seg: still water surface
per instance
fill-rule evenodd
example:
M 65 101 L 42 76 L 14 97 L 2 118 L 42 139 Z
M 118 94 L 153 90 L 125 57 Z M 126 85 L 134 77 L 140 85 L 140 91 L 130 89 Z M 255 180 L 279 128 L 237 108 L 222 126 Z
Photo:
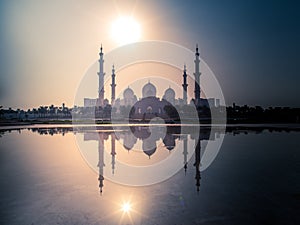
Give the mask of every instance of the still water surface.
M 230 129 L 225 133 L 222 129 L 201 128 L 198 134 L 193 128 L 177 127 L 164 128 L 134 127 L 121 127 L 112 130 L 108 127 L 87 128 L 57 127 L 34 127 L 8 130 L 1 129 L 0 181 L 1 185 L 0 200 L 0 224 L 167 224 L 299 224 L 300 190 L 300 132 L 278 130 L 271 132 L 266 129 Z M 128 212 L 121 210 L 125 203 L 131 204 Z M 215 151 L 210 146 L 219 146 L 215 143 L 222 143 L 221 147 Z

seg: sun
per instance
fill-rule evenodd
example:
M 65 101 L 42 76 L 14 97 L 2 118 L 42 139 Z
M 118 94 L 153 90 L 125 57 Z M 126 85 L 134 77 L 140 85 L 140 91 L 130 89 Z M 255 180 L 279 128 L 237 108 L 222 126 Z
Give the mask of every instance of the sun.
M 131 204 L 127 202 L 125 203 L 123 203 L 122 206 L 122 211 L 125 213 L 129 213 L 131 210 Z
M 115 42 L 116 42 L 120 45 L 124 45 L 130 43 L 135 42 L 139 40 L 141 36 L 141 29 L 139 23 L 131 17 L 119 17 L 119 18 L 115 20 L 112 24 L 111 29 L 111 36 Z

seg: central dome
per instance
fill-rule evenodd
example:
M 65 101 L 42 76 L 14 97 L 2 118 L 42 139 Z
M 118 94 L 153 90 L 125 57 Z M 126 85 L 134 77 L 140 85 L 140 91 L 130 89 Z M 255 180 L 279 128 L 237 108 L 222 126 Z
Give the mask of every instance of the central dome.
M 155 97 L 156 95 L 156 88 L 152 83 L 148 82 L 149 83 L 145 84 L 142 90 L 142 94 L 143 96 L 142 95 L 143 98 L 150 97 Z

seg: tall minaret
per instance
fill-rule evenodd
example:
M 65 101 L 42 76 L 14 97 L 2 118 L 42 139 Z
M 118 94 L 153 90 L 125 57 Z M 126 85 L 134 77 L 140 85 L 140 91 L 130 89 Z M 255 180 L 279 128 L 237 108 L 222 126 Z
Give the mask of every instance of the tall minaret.
M 183 88 L 183 98 L 184 104 L 187 104 L 187 85 L 188 87 L 187 81 L 186 66 L 187 65 L 184 65 L 183 82 L 182 86 Z
M 195 104 L 198 105 L 199 105 L 200 101 L 200 74 L 201 76 L 200 69 L 200 62 L 198 48 L 198 43 L 196 46 L 195 61 L 194 59 L 195 67 L 195 74 L 194 72 L 195 80 L 195 90 L 194 88 L 195 96 Z
M 112 77 L 111 92 L 111 105 L 113 105 L 115 100 L 115 89 L 116 85 L 115 80 L 115 73 L 114 64 L 112 67 Z
M 101 44 L 99 56 L 100 56 L 99 61 L 98 59 L 99 65 L 99 72 L 97 73 L 99 77 L 99 85 L 98 83 L 99 87 L 98 92 L 99 92 L 98 101 L 98 106 L 103 106 L 104 100 L 104 77 L 105 75 L 103 67 L 104 63 L 102 48 L 102 44 Z

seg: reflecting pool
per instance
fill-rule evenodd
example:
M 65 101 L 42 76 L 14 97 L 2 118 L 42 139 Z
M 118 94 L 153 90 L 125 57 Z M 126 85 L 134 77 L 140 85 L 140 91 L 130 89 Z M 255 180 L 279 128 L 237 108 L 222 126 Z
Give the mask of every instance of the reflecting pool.
M 201 127 L 185 126 L 144 126 L 140 125 L 109 127 L 111 126 L 96 126 L 42 125 L 23 127 L 2 127 L 0 131 L 1 149 L 0 179 L 1 185 L 1 209 L 0 224 L 160 224 L 299 224 L 300 180 L 300 133 L 298 128 L 249 126 L 233 126 L 228 128 L 205 126 Z

